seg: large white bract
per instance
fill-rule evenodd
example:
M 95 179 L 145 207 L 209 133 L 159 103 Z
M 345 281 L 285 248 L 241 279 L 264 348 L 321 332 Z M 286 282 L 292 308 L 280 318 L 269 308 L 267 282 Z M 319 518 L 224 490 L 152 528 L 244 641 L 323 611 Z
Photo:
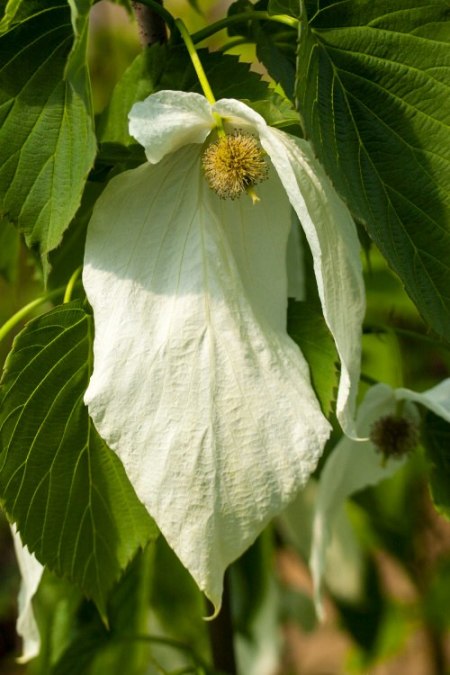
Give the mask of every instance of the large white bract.
M 308 367 L 300 351 L 286 333 L 287 284 L 286 259 L 292 207 L 296 211 L 312 251 L 317 282 L 325 318 L 334 337 L 342 363 L 337 409 L 343 427 L 352 435 L 354 396 L 359 374 L 361 324 L 364 310 L 364 295 L 357 236 L 350 214 L 320 167 L 308 143 L 268 126 L 262 117 L 237 100 L 220 100 L 213 107 L 200 94 L 162 91 L 133 106 L 130 116 L 130 133 L 144 146 L 149 163 L 111 180 L 96 205 L 88 231 L 83 279 L 95 317 L 94 370 L 85 398 L 97 430 L 123 462 L 131 482 L 170 545 L 218 610 L 220 605 L 224 569 L 248 547 L 271 518 L 287 505 L 315 468 L 330 430 L 311 386 Z M 201 169 L 201 149 L 216 125 L 214 111 L 224 119 L 226 130 L 240 129 L 257 135 L 268 157 L 269 179 L 256 188 L 261 201 L 254 206 L 247 196 L 234 201 L 221 200 L 209 189 Z

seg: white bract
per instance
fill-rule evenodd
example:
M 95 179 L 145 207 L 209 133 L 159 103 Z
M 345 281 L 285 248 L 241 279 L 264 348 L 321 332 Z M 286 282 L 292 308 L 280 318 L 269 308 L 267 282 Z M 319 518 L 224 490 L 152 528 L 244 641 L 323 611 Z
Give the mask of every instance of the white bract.
M 40 583 L 44 569 L 31 552 L 24 546 L 15 526 L 11 526 L 15 551 L 21 576 L 21 582 L 18 599 L 18 617 L 16 626 L 17 632 L 22 638 L 23 642 L 22 649 L 22 656 L 18 658 L 19 662 L 24 663 L 35 657 L 39 654 L 41 641 L 38 627 L 34 615 L 32 601 Z
M 300 351 L 286 333 L 287 287 L 286 260 L 292 206 L 296 211 L 311 247 L 324 314 L 342 360 L 337 409 L 342 425 L 352 434 L 353 405 L 359 372 L 361 324 L 364 310 L 364 293 L 355 225 L 307 143 L 268 126 L 262 117 L 237 100 L 220 100 L 212 107 L 201 94 L 162 91 L 135 105 L 130 113 L 130 133 L 144 146 L 149 162 L 110 181 L 97 204 L 88 229 L 83 279 L 95 320 L 94 371 L 84 399 L 98 431 L 123 462 L 131 483 L 171 546 L 217 609 L 220 605 L 224 569 L 250 545 L 268 521 L 290 501 L 315 468 L 330 430 L 311 386 L 308 367 Z M 255 188 L 261 200 L 254 205 L 246 195 L 234 201 L 220 199 L 207 185 L 201 166 L 201 153 L 216 125 L 215 112 L 223 118 L 227 132 L 238 129 L 255 134 L 267 154 L 269 178 Z
M 370 440 L 356 441 L 344 437 L 335 447 L 321 474 L 313 519 L 313 534 L 310 559 L 310 564 L 313 580 L 316 611 L 320 618 L 324 617 L 321 595 L 321 584 L 325 569 L 327 550 L 331 540 L 334 525 L 347 497 L 369 486 L 374 485 L 391 476 L 404 464 L 405 459 L 392 458 L 384 462 L 383 457 Z M 404 401 L 404 416 L 413 420 L 419 420 L 419 415 L 415 403 L 421 404 L 450 423 L 450 378 L 435 387 L 422 393 L 418 393 L 404 388 L 395 389 L 383 384 L 376 385 L 369 390 L 359 408 L 357 416 L 357 429 L 361 437 L 368 437 L 373 424 L 382 417 L 396 413 L 397 402 Z

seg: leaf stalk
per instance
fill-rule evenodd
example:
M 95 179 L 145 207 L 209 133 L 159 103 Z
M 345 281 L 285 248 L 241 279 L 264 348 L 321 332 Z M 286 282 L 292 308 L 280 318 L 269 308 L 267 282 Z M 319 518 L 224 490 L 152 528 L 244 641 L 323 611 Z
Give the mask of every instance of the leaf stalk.
M 59 287 L 59 288 L 49 292 L 24 306 L 4 323 L 0 328 L 0 342 L 25 318 L 39 306 L 64 294 L 66 290 L 66 287 Z
M 299 20 L 293 17 L 286 15 L 271 15 L 266 11 L 248 11 L 239 13 L 224 18 L 198 31 L 192 35 L 192 41 L 197 44 L 210 37 L 220 31 L 232 25 L 249 21 L 254 21 L 261 20 L 282 23 L 293 28 L 297 28 L 299 24 Z

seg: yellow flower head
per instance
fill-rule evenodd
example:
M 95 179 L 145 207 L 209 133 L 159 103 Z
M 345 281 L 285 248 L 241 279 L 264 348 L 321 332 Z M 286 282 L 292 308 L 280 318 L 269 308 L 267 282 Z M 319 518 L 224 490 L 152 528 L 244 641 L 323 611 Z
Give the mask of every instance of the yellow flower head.
M 221 137 L 215 142 L 209 145 L 203 155 L 202 161 L 206 179 L 209 185 L 221 199 L 235 199 L 268 177 L 268 169 L 263 150 L 254 136 L 237 131 L 232 134 Z

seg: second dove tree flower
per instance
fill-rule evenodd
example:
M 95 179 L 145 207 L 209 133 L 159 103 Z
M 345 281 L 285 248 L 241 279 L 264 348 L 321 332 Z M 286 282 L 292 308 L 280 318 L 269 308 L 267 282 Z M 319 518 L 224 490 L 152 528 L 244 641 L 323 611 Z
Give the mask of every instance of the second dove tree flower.
M 355 393 L 359 375 L 361 324 L 364 312 L 364 293 L 356 230 L 349 212 L 332 187 L 307 142 L 268 126 L 260 115 L 236 100 L 221 100 L 212 106 L 201 94 L 162 91 L 135 105 L 130 113 L 130 133 L 144 146 L 149 163 L 113 178 L 98 201 L 89 226 L 85 256 L 84 283 L 95 319 L 94 370 L 85 398 L 97 430 L 120 457 L 136 491 L 171 546 L 218 610 L 220 606 L 224 569 L 250 545 L 269 520 L 289 503 L 314 470 L 330 431 L 311 385 L 307 363 L 286 331 L 287 289 L 286 251 L 293 206 L 312 251 L 315 273 L 325 318 L 334 338 L 342 364 L 336 411 L 344 429 L 351 435 Z M 217 114 L 222 118 L 226 133 L 253 134 L 266 153 L 267 179 L 255 188 L 260 200 L 254 204 L 246 195 L 234 200 L 220 199 L 208 185 L 202 165 L 202 153 L 216 138 Z
M 324 618 L 322 599 L 322 581 L 326 564 L 326 556 L 337 517 L 345 502 L 351 495 L 390 477 L 402 466 L 408 455 L 408 450 L 413 450 L 413 440 L 419 441 L 418 424 L 420 417 L 416 404 L 421 405 L 450 423 L 450 378 L 421 394 L 405 388 L 394 389 L 384 384 L 378 384 L 369 389 L 359 408 L 357 416 L 357 427 L 361 437 L 366 437 L 366 441 L 355 441 L 345 437 L 340 440 L 325 465 L 320 478 L 313 521 L 313 534 L 310 559 L 310 565 L 313 581 L 316 612 L 320 618 Z M 402 414 L 398 415 L 399 403 L 403 409 Z M 396 420 L 400 424 L 393 429 Z

